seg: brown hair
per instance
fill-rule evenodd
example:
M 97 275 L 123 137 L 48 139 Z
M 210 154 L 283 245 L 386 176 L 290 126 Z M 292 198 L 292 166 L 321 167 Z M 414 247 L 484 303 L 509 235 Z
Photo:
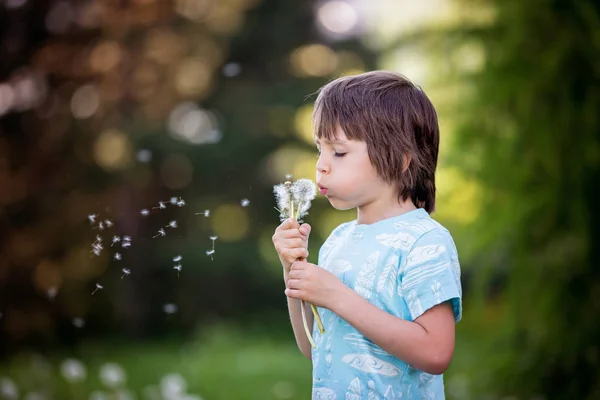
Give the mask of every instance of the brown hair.
M 331 140 L 335 139 L 337 125 L 341 127 L 349 140 L 358 140 L 366 142 L 370 160 L 379 175 L 385 182 L 399 185 L 399 197 L 405 201 L 410 197 L 416 206 L 424 208 L 429 214 L 435 210 L 435 171 L 437 164 L 439 141 L 439 131 L 437 114 L 431 102 L 422 90 L 400 74 L 384 71 L 373 71 L 357 75 L 342 77 L 332 81 L 322 87 L 316 100 L 313 115 L 316 137 Z

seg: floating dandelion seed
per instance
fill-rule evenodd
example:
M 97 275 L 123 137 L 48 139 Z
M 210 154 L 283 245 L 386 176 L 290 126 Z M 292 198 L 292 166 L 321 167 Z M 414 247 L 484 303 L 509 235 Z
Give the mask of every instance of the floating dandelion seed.
M 167 303 L 169 304 L 165 304 L 163 307 L 164 312 L 168 314 L 172 314 L 176 312 L 177 312 L 177 307 L 176 305 L 172 303 Z
M 166 234 L 165 230 L 161 228 L 158 232 L 157 235 L 153 236 L 153 238 L 155 238 L 159 236 L 165 236 Z
M 88 214 L 88 216 L 87 217 L 91 224 L 94 224 L 95 222 L 95 220 L 97 216 L 96 214 Z
M 178 262 L 182 260 L 182 256 L 180 255 L 177 256 L 173 258 L 173 262 Z
M 177 228 L 178 224 L 177 225 L 177 221 L 173 220 L 174 221 L 170 221 L 168 225 L 166 225 L 166 227 L 175 228 Z
M 118 252 L 114 254 L 114 260 L 121 260 L 122 257 L 120 253 L 118 253 Z
M 126 276 L 130 275 L 131 272 L 130 269 L 124 268 L 122 269 L 123 275 L 121 277 L 122 280 L 124 276 Z
M 291 179 L 293 175 L 289 173 L 285 175 L 286 180 L 289 180 L 287 181 L 291 180 Z
M 240 203 L 242 207 L 246 207 L 250 205 L 250 200 L 248 199 L 242 199 L 240 202 Z
M 129 248 L 131 246 L 131 242 L 127 241 L 123 241 L 122 244 L 122 248 Z
M 170 203 L 173 205 L 177 205 L 178 200 L 177 197 L 171 197 L 170 199 Z
M 166 207 L 165 202 L 161 201 L 159 201 L 159 203 L 158 207 L 154 207 L 151 209 L 165 209 Z
M 99 222 L 98 227 L 99 230 L 104 230 L 104 226 L 103 222 Z
M 100 256 L 101 252 L 101 248 L 95 248 L 90 252 L 97 256 Z
M 210 240 L 212 240 L 212 249 L 214 253 L 215 247 L 215 239 L 216 241 L 218 237 L 216 236 L 209 236 Z
M 144 216 L 148 216 L 150 212 L 148 209 L 142 209 L 140 212 L 141 215 Z
M 117 236 L 113 236 L 112 241 L 111 247 L 115 244 L 121 241 L 121 238 Z
M 99 256 L 103 248 L 103 246 L 99 243 L 93 243 L 92 245 L 92 249 L 90 252 L 90 253 L 94 253 L 97 256 Z
M 204 215 L 205 217 L 209 217 L 210 213 L 210 210 L 206 209 L 204 212 L 200 213 L 195 213 L 195 215 Z
M 100 235 L 96 235 L 96 241 L 94 243 L 98 242 L 99 243 L 103 242 L 102 241 L 102 237 Z
M 207 250 L 206 252 L 207 256 L 210 256 L 212 261 L 213 259 L 214 261 L 213 256 L 213 255 L 215 252 L 215 250 Z
M 104 222 L 106 226 L 107 227 L 109 228 L 113 226 L 114 224 L 111 220 L 107 219 Z
M 186 204 L 184 200 L 180 198 L 177 202 L 177 204 L 175 204 L 179 207 L 182 207 L 186 205 L 184 204 Z
M 97 283 L 95 284 L 96 288 L 92 293 L 93 296 L 94 294 L 97 290 L 99 290 L 103 289 L 103 286 L 101 284 Z
M 72 322 L 75 327 L 80 328 L 84 327 L 85 323 L 85 321 L 81 318 L 77 317 L 73 319 Z
M 173 269 L 178 271 L 178 274 L 177 274 L 179 278 L 179 274 L 182 270 L 182 265 L 180 264 L 178 264 L 174 266 Z

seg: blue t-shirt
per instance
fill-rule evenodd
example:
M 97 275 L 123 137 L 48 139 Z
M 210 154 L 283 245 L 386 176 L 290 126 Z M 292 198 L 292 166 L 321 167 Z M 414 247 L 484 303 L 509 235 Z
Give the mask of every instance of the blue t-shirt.
M 451 301 L 456 323 L 461 319 L 462 311 L 460 269 L 456 247 L 448 230 L 432 219 L 424 209 L 417 209 L 401 215 L 366 225 L 357 225 L 355 221 L 342 224 L 333 231 L 320 249 L 318 265 L 336 275 L 341 281 L 377 307 L 402 319 L 413 321 L 432 307 L 446 301 Z M 342 400 L 409 399 L 444 399 L 443 375 L 432 375 L 416 369 L 382 349 L 329 309 L 318 308 L 325 328 L 325 334 L 321 334 L 314 323 L 313 336 L 318 349 L 312 349 L 313 375 L 312 399 Z

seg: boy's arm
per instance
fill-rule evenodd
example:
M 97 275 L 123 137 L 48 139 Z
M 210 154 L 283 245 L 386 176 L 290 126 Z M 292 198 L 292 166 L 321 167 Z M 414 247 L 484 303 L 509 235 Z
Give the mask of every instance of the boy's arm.
M 418 369 L 431 374 L 438 375 L 443 373 L 448 367 L 453 356 L 455 336 L 455 321 L 452 306 L 447 302 L 438 305 L 431 308 L 412 322 L 399 318 L 384 311 L 373 305 L 351 289 L 347 288 L 340 297 L 333 302 L 334 306 L 331 310 L 384 350 Z
M 288 310 L 294 334 L 298 347 L 304 356 L 310 360 L 312 360 L 311 345 L 306 335 L 303 324 L 301 310 L 301 301 L 287 296 Z M 308 326 L 312 333 L 314 317 L 309 304 L 305 302 L 305 310 Z M 284 280 L 286 283 L 289 279 L 289 266 L 284 266 Z M 284 264 L 283 260 L 281 264 Z

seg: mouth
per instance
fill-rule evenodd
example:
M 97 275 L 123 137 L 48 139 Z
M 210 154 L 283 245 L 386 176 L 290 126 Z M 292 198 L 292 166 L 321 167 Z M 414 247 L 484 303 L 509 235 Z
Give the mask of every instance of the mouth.
M 321 185 L 318 185 L 319 193 L 322 195 L 326 195 L 328 191 L 328 189 Z

